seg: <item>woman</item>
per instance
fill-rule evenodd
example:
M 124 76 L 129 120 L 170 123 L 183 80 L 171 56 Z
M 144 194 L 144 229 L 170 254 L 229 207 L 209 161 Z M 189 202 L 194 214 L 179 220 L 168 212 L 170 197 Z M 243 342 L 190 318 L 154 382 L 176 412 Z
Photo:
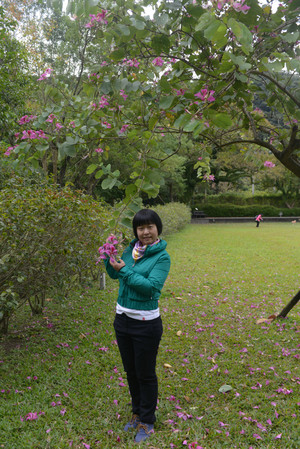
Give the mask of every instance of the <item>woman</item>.
M 132 401 L 132 417 L 123 430 L 138 429 L 134 441 L 141 442 L 148 438 L 154 430 L 155 414 L 158 395 L 158 384 L 155 370 L 157 353 L 163 330 L 158 304 L 161 291 L 169 272 L 170 266 L 170 257 L 166 250 L 167 243 L 158 237 L 162 231 L 162 222 L 157 213 L 149 209 L 142 209 L 133 218 L 133 230 L 135 238 L 125 250 L 121 259 L 117 261 L 110 259 L 105 260 L 106 269 L 110 277 L 119 280 L 119 289 L 114 326 L 119 349 L 126 374 Z

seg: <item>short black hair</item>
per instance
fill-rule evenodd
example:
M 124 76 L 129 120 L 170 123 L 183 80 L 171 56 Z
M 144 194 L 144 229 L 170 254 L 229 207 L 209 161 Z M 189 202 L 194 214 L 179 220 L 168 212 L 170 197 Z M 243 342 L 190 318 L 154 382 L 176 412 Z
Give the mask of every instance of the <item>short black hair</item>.
M 135 215 L 132 222 L 133 230 L 135 237 L 138 238 L 137 233 L 137 227 L 142 226 L 146 224 L 155 224 L 157 228 L 158 232 L 158 235 L 160 235 L 163 227 L 162 222 L 158 214 L 154 211 L 150 209 L 143 209 L 138 212 Z

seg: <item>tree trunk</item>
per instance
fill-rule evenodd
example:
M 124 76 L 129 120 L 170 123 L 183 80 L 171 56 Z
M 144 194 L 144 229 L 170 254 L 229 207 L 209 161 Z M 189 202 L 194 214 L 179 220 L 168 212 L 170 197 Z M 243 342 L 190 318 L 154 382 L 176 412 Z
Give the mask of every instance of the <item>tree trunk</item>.
M 7 334 L 8 330 L 9 314 L 6 312 L 4 312 L 2 319 L 0 321 L 0 332 L 4 334 Z
M 56 186 L 58 179 L 58 150 L 56 146 L 54 145 L 52 145 L 52 153 L 53 171 L 53 181 Z
M 278 318 L 283 318 L 287 316 L 287 315 L 293 307 L 297 304 L 300 299 L 300 289 L 299 291 L 293 298 L 284 308 L 279 314 L 277 317 Z
M 106 286 L 106 277 L 104 272 L 101 272 L 100 275 L 100 290 L 105 290 Z

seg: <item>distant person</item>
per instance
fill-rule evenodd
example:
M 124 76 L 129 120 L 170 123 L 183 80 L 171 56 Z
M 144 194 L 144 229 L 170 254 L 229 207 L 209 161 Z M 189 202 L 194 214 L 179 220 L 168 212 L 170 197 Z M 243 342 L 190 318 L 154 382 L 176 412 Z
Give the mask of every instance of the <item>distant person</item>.
M 162 222 L 157 213 L 150 209 L 141 209 L 133 218 L 133 230 L 135 238 L 125 250 L 120 260 L 105 259 L 106 270 L 111 278 L 118 279 L 120 285 L 117 303 L 114 325 L 119 349 L 126 374 L 132 401 L 132 419 L 125 425 L 124 431 L 132 429 L 136 430 L 135 442 L 140 443 L 149 437 L 154 430 L 155 414 L 158 396 L 158 383 L 155 370 L 157 353 L 163 330 L 158 303 L 162 288 L 168 275 L 170 267 L 170 257 L 166 250 L 167 242 L 159 238 L 162 231 Z
M 263 221 L 262 215 L 260 214 L 256 216 L 255 219 L 256 223 L 256 227 L 259 227 L 260 221 Z

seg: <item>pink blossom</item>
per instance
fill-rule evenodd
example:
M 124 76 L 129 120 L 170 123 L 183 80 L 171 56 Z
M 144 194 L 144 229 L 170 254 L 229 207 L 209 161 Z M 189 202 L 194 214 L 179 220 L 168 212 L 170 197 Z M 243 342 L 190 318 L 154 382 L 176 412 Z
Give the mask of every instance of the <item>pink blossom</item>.
M 269 161 L 265 161 L 264 164 L 265 167 L 271 168 L 275 167 L 275 164 L 273 162 Z
M 46 122 L 53 123 L 53 120 L 57 117 L 53 114 L 50 114 L 46 120 Z
M 49 75 L 50 77 L 50 75 L 53 70 L 54 69 L 49 68 L 42 74 L 41 75 L 39 79 L 38 77 L 38 81 L 40 81 L 46 79 Z
M 124 124 L 121 128 L 120 131 L 120 133 L 125 133 L 127 128 L 128 128 L 129 125 Z
M 6 156 L 10 156 L 11 152 L 15 149 L 17 145 L 13 146 L 12 146 L 8 148 L 7 149 L 4 154 Z
M 97 148 L 96 147 L 95 152 L 99 153 L 103 153 L 104 150 L 101 148 Z
M 164 62 L 164 60 L 160 57 L 156 57 L 152 62 L 155 66 L 159 66 L 159 67 L 163 66 Z
M 20 118 L 19 123 L 20 125 L 28 123 L 36 118 L 37 118 L 37 116 L 31 115 L 30 116 L 26 115 Z
M 179 96 L 184 95 L 184 94 L 186 91 L 186 89 L 184 89 L 180 88 L 179 90 L 175 89 L 176 95 Z
M 281 439 L 282 435 L 282 433 L 280 434 L 279 434 L 273 439 Z
M 100 100 L 99 103 L 98 107 L 101 108 L 99 109 L 106 107 L 104 106 L 109 106 L 109 103 L 105 95 L 103 95 Z
M 105 259 L 108 257 L 114 259 L 114 257 L 117 253 L 117 250 L 114 245 L 113 245 L 109 243 L 105 243 L 105 244 L 100 247 L 99 246 L 98 252 L 100 253 L 100 257 L 97 262 L 97 263 L 100 262 L 101 259 Z
M 228 426 L 228 424 L 224 424 L 223 422 L 219 421 L 219 426 L 221 427 Z
M 209 181 L 213 181 L 215 180 L 215 176 L 213 175 L 209 175 L 205 174 L 203 178 L 204 180 Z M 217 364 L 216 367 L 218 366 Z M 217 368 L 212 368 L 215 369 Z
M 140 63 L 139 61 L 134 58 L 132 59 L 125 59 L 127 58 L 123 59 L 123 64 L 126 65 L 130 67 L 137 67 L 135 68 L 139 67 Z
M 64 126 L 59 123 L 55 123 L 57 124 L 55 125 L 58 130 L 62 129 L 63 127 Z
M 120 90 L 120 94 L 123 98 L 125 101 L 127 99 L 128 95 L 125 94 L 124 90 Z
M 277 390 L 275 390 L 279 393 L 288 394 L 294 393 L 293 392 L 292 388 L 291 390 L 288 390 L 288 389 L 284 387 L 285 388 L 280 388 Z
M 29 421 L 38 419 L 38 413 L 36 412 L 31 412 L 27 414 L 24 418 L 22 417 L 20 417 L 20 419 L 23 423 L 24 419 L 25 421 Z M 44 414 L 40 412 L 39 415 Z
M 249 6 L 245 5 L 244 4 L 245 0 L 241 0 L 240 2 L 233 2 L 232 7 L 236 10 L 234 11 L 245 13 L 243 14 L 247 14 L 247 13 L 250 8 Z
M 253 434 L 253 437 L 257 439 L 258 441 L 258 439 L 262 439 L 262 437 L 261 436 L 257 434 Z
M 102 10 L 102 12 L 97 14 L 98 15 L 92 14 L 89 15 L 90 17 L 91 18 L 89 23 L 84 26 L 87 28 L 91 28 L 97 24 L 106 24 L 108 23 L 105 17 L 106 17 L 107 10 Z
M 66 409 L 62 409 L 60 412 L 60 413 L 63 417 L 66 412 Z
M 215 101 L 215 99 L 213 96 L 213 95 L 215 91 L 212 90 L 208 91 L 208 89 L 204 88 L 206 89 L 201 89 L 201 91 L 200 91 L 194 95 L 194 96 L 198 98 L 202 101 L 206 101 L 210 103 L 211 102 Z
M 46 120 L 46 122 L 53 123 L 53 120 L 57 118 L 56 117 L 54 114 L 50 114 Z
M 46 139 L 48 138 L 45 134 L 43 130 L 36 131 L 34 130 L 29 130 L 25 131 L 25 129 L 22 134 L 21 140 L 29 139 L 33 140 L 34 139 L 39 139 L 41 138 Z
M 118 242 L 114 234 L 110 234 L 110 235 L 107 240 L 109 240 L 107 241 L 113 245 L 119 244 L 118 243 Z

